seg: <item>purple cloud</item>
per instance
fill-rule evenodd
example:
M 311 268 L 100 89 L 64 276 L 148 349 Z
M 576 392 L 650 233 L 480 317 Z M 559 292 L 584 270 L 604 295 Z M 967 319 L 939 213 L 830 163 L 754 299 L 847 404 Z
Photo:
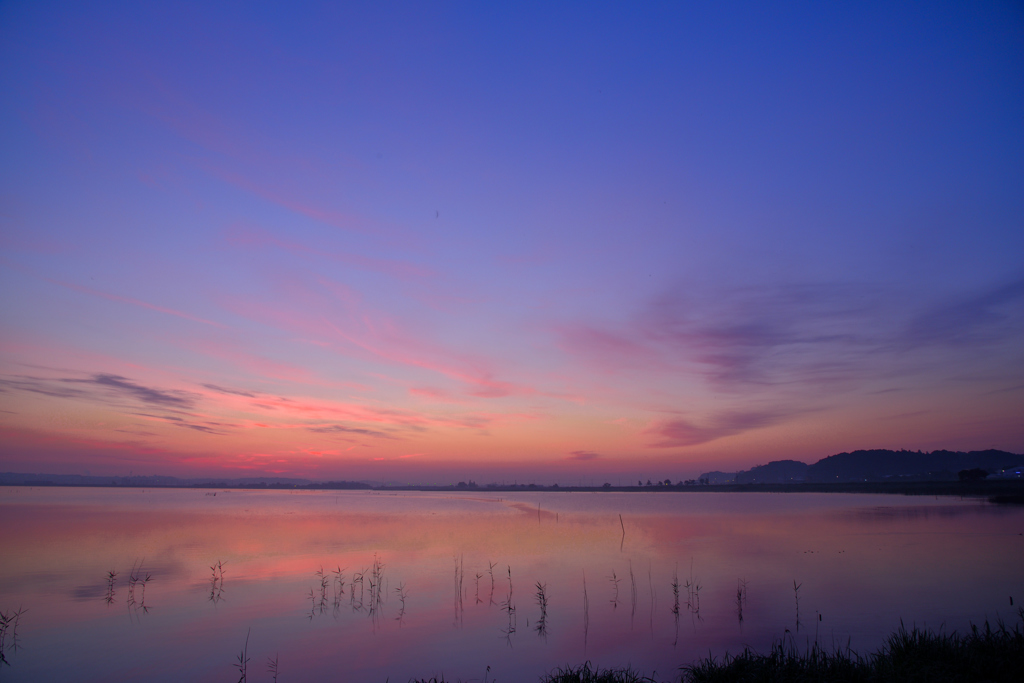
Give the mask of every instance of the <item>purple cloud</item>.
M 590 451 L 577 450 L 569 453 L 567 459 L 582 461 L 590 461 L 595 460 L 601 457 L 598 453 Z
M 649 445 L 654 448 L 674 448 L 698 445 L 751 430 L 771 425 L 779 421 L 782 417 L 776 413 L 754 412 L 734 412 L 717 415 L 702 426 L 685 419 L 678 419 L 662 421 L 647 429 L 646 433 L 657 436 L 659 440 Z

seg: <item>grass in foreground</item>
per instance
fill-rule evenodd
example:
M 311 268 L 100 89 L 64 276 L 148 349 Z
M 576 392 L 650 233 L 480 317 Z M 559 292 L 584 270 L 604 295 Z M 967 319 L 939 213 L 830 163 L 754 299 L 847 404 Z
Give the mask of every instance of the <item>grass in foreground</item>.
M 877 652 L 862 657 L 849 649 L 829 652 L 815 644 L 802 653 L 794 642 L 778 641 L 767 654 L 760 654 L 749 649 L 735 656 L 726 655 L 721 661 L 710 657 L 683 668 L 678 679 L 682 683 L 900 683 L 934 682 L 995 683 L 1020 681 L 1024 666 L 1024 607 L 1017 611 L 1021 622 L 1009 629 L 1000 619 L 994 628 L 986 621 L 982 628 L 972 625 L 968 633 L 935 633 L 914 627 L 908 630 L 902 625 Z M 655 679 L 630 669 L 594 669 L 588 662 L 577 668 L 558 669 L 540 679 L 541 683 L 655 683 Z M 444 683 L 443 679 L 435 679 L 421 683 Z
M 589 661 L 577 668 L 567 667 L 563 669 L 557 669 L 540 680 L 544 683 L 656 683 L 655 679 L 643 675 L 628 668 L 620 669 L 592 669 Z
M 760 683 L 833 681 L 840 682 L 859 682 L 992 681 L 1018 681 L 1024 668 L 1024 632 L 1019 624 L 1010 629 L 1000 620 L 994 629 L 987 621 L 982 628 L 973 625 L 967 634 L 938 634 L 922 629 L 900 627 L 877 652 L 864 657 L 848 650 L 826 651 L 816 644 L 802 653 L 793 644 L 776 643 L 766 655 L 747 650 L 733 657 L 727 656 L 720 662 L 711 657 L 683 669 L 682 679 L 688 683 L 756 682 Z M 1024 623 L 1024 608 L 1018 612 Z

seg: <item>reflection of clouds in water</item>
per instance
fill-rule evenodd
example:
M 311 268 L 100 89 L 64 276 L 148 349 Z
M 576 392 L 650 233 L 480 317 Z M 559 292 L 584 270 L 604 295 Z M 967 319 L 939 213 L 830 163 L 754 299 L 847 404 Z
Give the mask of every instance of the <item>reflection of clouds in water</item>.
M 212 499 L 193 491 L 107 491 L 32 491 L 30 531 L 5 533 L 4 542 L 30 566 L 73 566 L 77 573 L 50 573 L 50 584 L 22 583 L 28 606 L 59 606 L 82 623 L 113 613 L 100 603 L 104 578 L 112 568 L 119 570 L 116 604 L 121 610 L 129 596 L 130 559 L 145 550 L 153 606 L 138 632 L 149 653 L 186 649 L 202 667 L 223 665 L 226 650 L 191 634 L 193 620 L 215 618 L 226 633 L 253 627 L 250 654 L 294 662 L 308 678 L 327 678 L 337 643 L 362 654 L 345 664 L 364 679 L 428 675 L 439 661 L 483 659 L 508 680 L 595 655 L 641 659 L 661 669 L 745 643 L 771 642 L 781 624 L 793 625 L 794 579 L 798 579 L 801 614 L 836 615 L 831 625 L 865 647 L 901 617 L 951 622 L 986 603 L 988 586 L 1013 595 L 1017 579 L 1002 558 L 1015 552 L 997 533 L 1017 527 L 1024 516 L 982 504 L 852 495 L 814 496 L 719 494 L 502 494 L 483 503 L 432 496 L 370 496 L 362 493 L 239 491 Z M 230 600 L 213 611 L 210 580 L 218 558 L 230 582 Z M 949 558 L 952 543 L 959 557 L 990 557 L 986 564 Z M 21 570 L 6 563 L 0 570 L 3 583 Z M 629 534 L 621 551 L 620 509 Z M 460 628 L 451 629 L 454 596 Z M 316 619 L 296 625 L 315 605 Z M 83 585 L 81 571 L 96 579 Z M 408 656 L 393 654 L 396 642 Z M 941 605 L 927 596 L 946 595 Z
M 79 600 L 94 600 L 106 596 L 108 591 L 106 581 L 93 585 L 86 585 L 76 586 L 70 593 L 72 599 Z

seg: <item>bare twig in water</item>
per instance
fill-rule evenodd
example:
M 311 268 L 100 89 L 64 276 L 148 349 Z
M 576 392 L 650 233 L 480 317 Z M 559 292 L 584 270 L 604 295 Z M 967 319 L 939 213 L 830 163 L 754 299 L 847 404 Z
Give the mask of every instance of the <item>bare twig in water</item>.
M 489 604 L 491 605 L 495 604 L 493 599 L 495 587 L 495 582 L 493 570 L 497 563 L 493 563 L 488 560 L 489 567 L 488 572 L 490 579 L 490 587 Z
M 796 619 L 795 623 L 796 631 L 798 632 L 801 624 L 800 620 L 799 611 L 799 590 L 803 583 L 798 584 L 794 579 L 793 584 L 795 601 L 796 615 Z
M 622 580 L 618 577 L 617 577 L 614 569 L 611 576 L 609 579 L 613 586 L 613 596 L 610 602 L 613 606 L 613 609 L 617 609 L 617 607 L 619 596 L 619 582 Z

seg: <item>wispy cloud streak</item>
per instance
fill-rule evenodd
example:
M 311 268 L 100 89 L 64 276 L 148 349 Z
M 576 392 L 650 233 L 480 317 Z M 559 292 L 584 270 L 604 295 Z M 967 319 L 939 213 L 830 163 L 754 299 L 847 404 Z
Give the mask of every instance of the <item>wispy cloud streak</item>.
M 226 325 L 173 309 L 159 306 L 137 299 L 108 293 L 83 286 L 46 278 L 48 282 L 82 293 L 106 299 L 112 301 L 129 304 L 211 326 L 226 329 Z
M 992 288 L 955 302 L 908 310 L 909 305 L 893 300 L 877 287 L 813 285 L 737 290 L 702 300 L 675 289 L 656 298 L 626 326 L 608 328 L 586 323 L 561 327 L 558 334 L 564 348 L 594 362 L 601 368 L 695 374 L 728 391 L 762 390 L 783 385 L 807 390 L 875 377 L 883 372 L 896 375 L 918 371 L 924 360 L 913 355 L 917 349 L 946 348 L 960 354 L 974 350 L 975 356 L 1001 348 L 1024 333 L 1024 280 Z

